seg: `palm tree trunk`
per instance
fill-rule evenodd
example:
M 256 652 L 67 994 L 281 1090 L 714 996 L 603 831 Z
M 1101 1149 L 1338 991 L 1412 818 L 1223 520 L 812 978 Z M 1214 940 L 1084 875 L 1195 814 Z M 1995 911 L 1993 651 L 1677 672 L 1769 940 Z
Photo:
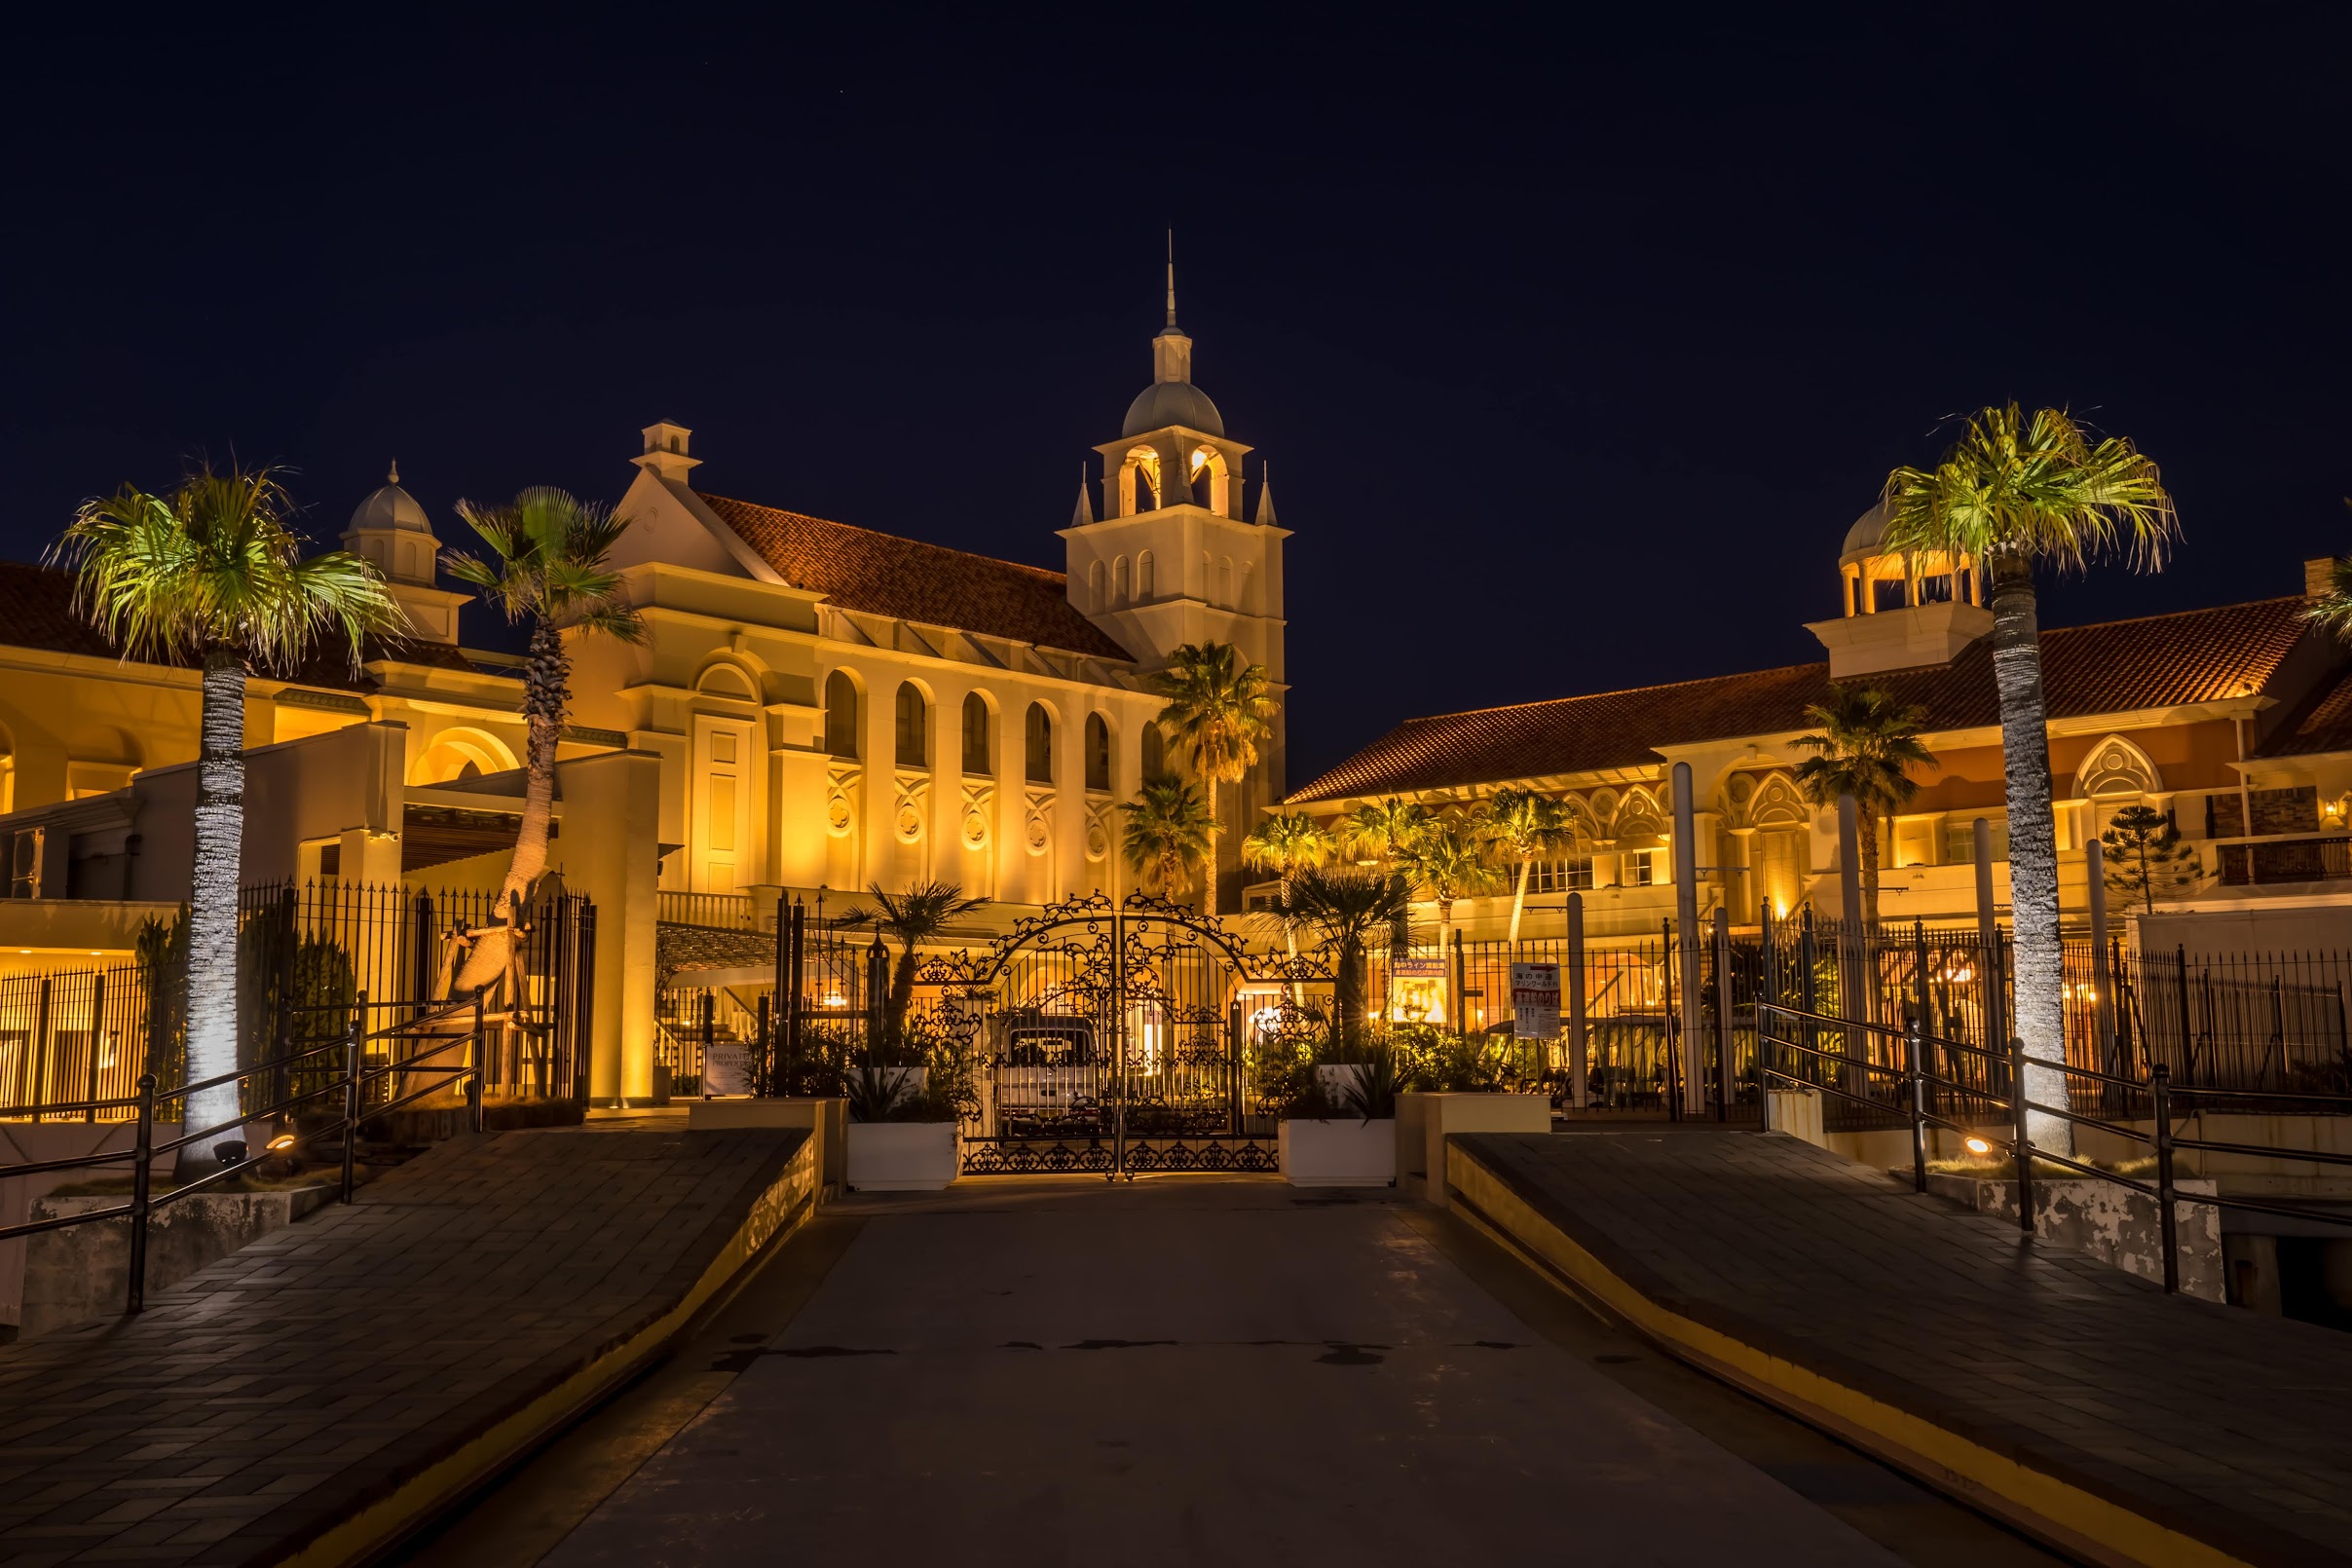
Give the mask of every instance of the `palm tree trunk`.
M 1204 915 L 1213 917 L 1217 914 L 1219 868 L 1217 852 L 1219 830 L 1217 781 L 1213 775 L 1204 778 L 1209 812 L 1208 842 L 1204 879 L 1202 906 Z
M 527 723 L 526 789 L 515 847 L 500 890 L 495 915 L 500 921 L 520 921 L 520 904 L 546 869 L 557 751 L 568 707 L 568 663 L 558 627 L 542 618 L 534 625 L 525 676 L 524 711 Z M 506 973 L 516 934 L 511 925 L 503 923 L 488 930 L 475 942 L 453 985 L 452 995 L 468 996 L 495 984 Z
M 905 939 L 905 945 L 893 975 L 888 998 L 886 1018 L 890 1045 L 895 1048 L 904 1040 L 906 1020 L 910 1011 L 916 971 L 916 957 L 915 941 L 911 936 Z
M 2063 997 L 2064 967 L 2045 706 L 2038 644 L 2037 608 L 2029 563 L 1997 559 L 1993 576 L 1993 661 L 2002 728 L 2014 941 L 2012 996 L 2023 1054 L 2032 1061 L 2065 1063 Z M 2067 1075 L 2055 1067 L 2028 1067 L 2023 1088 L 2027 1099 L 2042 1105 L 2067 1105 Z M 2035 1112 L 2029 1114 L 2029 1137 L 2036 1145 L 2070 1158 L 2072 1154 L 2072 1125 L 2058 1116 Z
M 235 652 L 217 648 L 206 652 L 203 673 L 200 751 L 190 902 L 186 1082 L 192 1083 L 235 1070 L 239 1066 L 237 1006 L 239 892 L 241 879 L 244 768 L 243 756 L 246 670 Z M 239 1087 L 234 1081 L 189 1095 L 184 1125 L 189 1132 L 236 1121 L 241 1109 Z M 183 1180 L 218 1168 L 209 1139 L 181 1150 L 176 1169 Z M 224 1128 L 217 1139 L 236 1139 L 236 1128 Z
M 1875 808 L 1863 805 L 1859 815 L 1859 846 L 1858 853 L 1862 898 L 1862 913 L 1866 930 L 1875 933 L 1880 927 L 1880 842 L 1878 829 L 1879 818 Z
M 1515 959 L 1527 885 L 1532 863 L 1532 854 L 1521 857 L 1516 877 L 1509 931 L 1509 941 L 1513 958 Z

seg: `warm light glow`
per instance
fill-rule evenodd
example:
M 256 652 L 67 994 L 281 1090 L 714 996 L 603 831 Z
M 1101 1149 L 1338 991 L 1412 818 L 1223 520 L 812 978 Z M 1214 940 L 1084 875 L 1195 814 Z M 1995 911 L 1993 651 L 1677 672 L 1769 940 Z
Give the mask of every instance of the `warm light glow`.
M 1971 1154 L 1982 1156 L 1992 1152 L 1991 1142 L 1979 1137 L 1971 1136 L 1964 1139 L 1965 1146 Z
M 1212 449 L 1204 447 L 1195 450 L 1190 459 L 1190 476 L 1196 477 L 1207 465 L 1213 454 Z
M 1973 968 L 1963 962 L 1947 967 L 1942 973 L 1942 978 L 1945 982 L 1953 984 L 1965 984 L 1973 980 Z
M 820 1000 L 820 1006 L 830 1009 L 845 1006 L 845 997 L 839 989 L 826 992 Z
M 297 1140 L 293 1134 L 281 1134 L 272 1139 L 267 1146 L 270 1151 L 279 1151 L 292 1147 Z

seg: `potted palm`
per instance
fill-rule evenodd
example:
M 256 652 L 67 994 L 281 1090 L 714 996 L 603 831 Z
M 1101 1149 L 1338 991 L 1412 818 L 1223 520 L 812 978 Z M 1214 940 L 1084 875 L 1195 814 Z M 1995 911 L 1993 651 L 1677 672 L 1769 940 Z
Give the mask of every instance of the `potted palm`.
M 852 1189 L 866 1191 L 940 1190 L 958 1175 L 958 1103 L 950 1075 L 901 1059 L 901 1054 L 877 1047 L 846 1073 L 844 1085 L 848 1118 L 846 1133 L 846 1182 Z
M 1385 1042 L 1362 1038 L 1351 1043 L 1335 1031 L 1324 1059 L 1313 1063 L 1314 1072 L 1278 1125 L 1280 1168 L 1290 1185 L 1316 1187 L 1393 1186 L 1397 1168 L 1396 1119 L 1400 1085 L 1398 1061 Z

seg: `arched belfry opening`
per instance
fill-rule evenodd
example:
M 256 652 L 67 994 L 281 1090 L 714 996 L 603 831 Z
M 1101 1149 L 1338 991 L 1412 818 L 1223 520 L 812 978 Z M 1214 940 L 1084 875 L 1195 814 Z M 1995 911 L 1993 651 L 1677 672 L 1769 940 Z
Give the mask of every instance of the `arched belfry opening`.
M 1981 562 L 1966 554 L 1941 551 L 1908 552 L 1888 548 L 1885 541 L 1887 518 L 1884 501 L 1857 518 L 1846 534 L 1839 559 L 1839 615 L 1833 619 L 1809 625 L 1830 652 L 1832 677 L 1839 680 L 1885 670 L 1949 663 L 1962 649 L 1992 629 Z

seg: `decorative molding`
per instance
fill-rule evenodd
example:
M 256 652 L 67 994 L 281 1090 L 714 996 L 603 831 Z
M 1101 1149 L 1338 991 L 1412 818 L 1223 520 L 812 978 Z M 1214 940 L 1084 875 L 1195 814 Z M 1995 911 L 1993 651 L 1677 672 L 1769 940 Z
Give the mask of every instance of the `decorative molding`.
M 842 840 L 852 836 L 856 827 L 856 796 L 863 772 L 855 764 L 845 765 L 837 759 L 829 767 L 826 823 L 828 835 Z
M 928 772 L 899 771 L 895 773 L 895 798 L 891 823 L 893 834 L 902 844 L 914 844 L 920 841 L 925 834 L 932 778 Z
M 1051 791 L 1026 791 L 1026 806 L 1022 828 L 1022 846 L 1032 856 L 1043 856 L 1051 848 L 1053 829 L 1054 796 Z
M 960 816 L 959 837 L 965 848 L 975 851 L 986 850 L 990 840 L 990 821 L 993 814 L 995 788 L 991 782 L 967 783 L 962 786 L 962 808 Z

